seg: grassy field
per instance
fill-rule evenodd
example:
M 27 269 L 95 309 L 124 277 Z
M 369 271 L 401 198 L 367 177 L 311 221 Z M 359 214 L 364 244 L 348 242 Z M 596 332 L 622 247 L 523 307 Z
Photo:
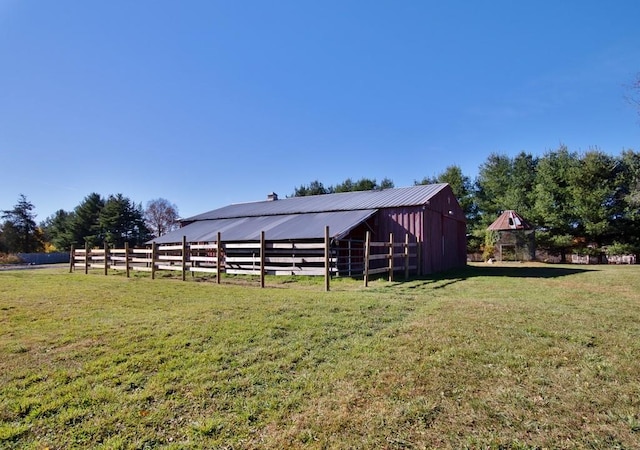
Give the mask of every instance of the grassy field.
M 41 449 L 98 448 L 234 448 L 457 448 L 527 449 L 532 448 L 640 448 L 640 266 L 619 266 L 473 265 L 459 272 L 397 284 L 379 280 L 364 289 L 361 281 L 335 280 L 328 293 L 322 291 L 322 280 L 267 279 L 268 289 L 246 285 L 135 277 L 69 274 L 63 269 L 0 272 L 0 448 Z

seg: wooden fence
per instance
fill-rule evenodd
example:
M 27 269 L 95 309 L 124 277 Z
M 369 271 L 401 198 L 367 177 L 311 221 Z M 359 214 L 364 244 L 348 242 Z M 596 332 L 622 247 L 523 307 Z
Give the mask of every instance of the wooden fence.
M 636 264 L 636 259 L 635 255 L 614 255 L 608 256 L 604 254 L 598 255 L 597 256 L 591 255 L 583 255 L 571 254 L 571 262 L 574 264 Z
M 404 243 L 394 243 L 392 234 L 387 242 L 371 242 L 369 231 L 364 242 L 344 241 L 347 245 L 346 249 L 330 245 L 329 232 L 327 227 L 324 241 L 288 242 L 266 240 L 262 231 L 260 241 L 223 242 L 218 232 L 217 241 L 205 243 L 189 243 L 184 236 L 181 243 L 167 244 L 153 244 L 147 248 L 109 248 L 108 244 L 101 248 L 70 249 L 70 273 L 80 268 L 86 273 L 91 269 L 101 269 L 106 276 L 112 270 L 125 272 L 128 278 L 132 271 L 150 272 L 152 280 L 158 271 L 171 271 L 180 273 L 182 280 L 186 280 L 187 273 L 208 273 L 214 275 L 217 283 L 221 282 L 222 274 L 238 274 L 259 275 L 261 288 L 265 286 L 265 275 L 300 275 L 325 276 L 325 290 L 329 290 L 331 276 L 363 276 L 366 287 L 372 274 L 387 273 L 390 281 L 394 280 L 394 272 L 402 271 L 407 279 L 411 270 L 417 270 L 419 256 L 417 243 L 409 243 L 408 236 Z M 410 264 L 413 257 L 415 264 Z

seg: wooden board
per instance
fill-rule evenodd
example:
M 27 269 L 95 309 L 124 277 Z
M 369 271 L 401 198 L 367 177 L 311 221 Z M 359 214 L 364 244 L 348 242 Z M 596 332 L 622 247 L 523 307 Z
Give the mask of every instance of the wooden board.
M 188 270 L 191 272 L 200 272 L 213 273 L 217 273 L 219 269 L 215 268 L 201 267 L 190 267 Z
M 183 246 L 181 245 L 160 245 L 157 247 L 157 251 L 165 251 L 178 250 L 182 250 Z

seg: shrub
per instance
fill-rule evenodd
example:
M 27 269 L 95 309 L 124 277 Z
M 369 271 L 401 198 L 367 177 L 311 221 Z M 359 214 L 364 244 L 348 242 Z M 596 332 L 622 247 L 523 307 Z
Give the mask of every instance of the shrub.
M 18 264 L 22 263 L 22 260 L 17 255 L 13 254 L 0 253 L 0 265 Z

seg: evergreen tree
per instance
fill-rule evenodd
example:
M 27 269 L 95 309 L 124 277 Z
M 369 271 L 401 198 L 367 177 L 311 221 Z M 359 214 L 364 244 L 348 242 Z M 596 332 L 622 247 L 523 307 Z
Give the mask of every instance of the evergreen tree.
M 17 203 L 12 210 L 2 210 L 2 218 L 5 220 L 2 226 L 2 231 L 3 247 L 9 252 L 17 252 L 28 253 L 42 251 L 44 247 L 41 238 L 41 234 L 35 222 L 34 205 L 28 201 L 25 195 L 21 194 Z
M 74 214 L 60 209 L 41 224 L 41 228 L 44 230 L 45 240 L 53 245 L 56 250 L 61 251 L 68 251 L 73 243 L 73 232 L 72 227 L 74 218 Z
M 570 200 L 571 208 L 575 216 L 576 224 L 573 233 L 586 239 L 587 243 L 596 243 L 598 247 L 611 242 L 613 230 L 613 218 L 618 215 L 621 206 L 617 199 L 618 183 L 618 173 L 621 168 L 619 162 L 614 158 L 599 151 L 592 150 L 588 152 L 581 157 L 578 164 L 574 164 L 568 172 L 569 187 L 571 196 Z
M 70 226 L 73 242 L 77 246 L 84 246 L 86 244 L 90 247 L 100 246 L 104 240 L 104 236 L 101 231 L 99 223 L 99 217 L 104 205 L 104 201 L 100 195 L 96 193 L 91 193 L 75 208 Z
M 565 260 L 567 250 L 572 246 L 572 237 L 574 237 L 579 223 L 573 203 L 573 194 L 570 182 L 572 176 L 579 165 L 579 160 L 577 154 L 570 151 L 563 145 L 558 151 L 549 152 L 540 159 L 537 168 L 534 211 L 538 220 L 538 225 L 543 233 L 538 233 L 539 240 L 543 247 L 547 246 L 550 250 L 560 252 L 562 261 Z
M 618 186 L 619 215 L 614 218 L 614 227 L 616 235 L 615 240 L 620 243 L 627 244 L 631 247 L 636 254 L 640 254 L 640 153 L 628 150 L 623 152 L 619 159 L 620 163 L 619 179 Z
M 485 163 L 480 166 L 479 173 L 476 183 L 476 201 L 478 208 L 479 225 L 483 230 L 492 223 L 504 210 L 511 209 L 515 209 L 508 197 L 509 187 L 511 183 L 512 167 L 512 162 L 509 156 L 492 153 L 487 159 Z
M 99 214 L 98 222 L 101 235 L 104 236 L 104 241 L 113 247 L 120 248 L 124 246 L 125 242 L 133 246 L 141 245 L 151 237 L 151 235 L 145 223 L 143 210 L 141 205 L 136 205 L 129 199 L 121 194 L 112 195 L 108 198 Z
M 327 194 L 332 192 L 331 190 L 324 187 L 323 183 L 317 180 L 316 180 L 307 185 L 302 185 L 294 190 L 293 197 L 299 197 L 306 196 Z

